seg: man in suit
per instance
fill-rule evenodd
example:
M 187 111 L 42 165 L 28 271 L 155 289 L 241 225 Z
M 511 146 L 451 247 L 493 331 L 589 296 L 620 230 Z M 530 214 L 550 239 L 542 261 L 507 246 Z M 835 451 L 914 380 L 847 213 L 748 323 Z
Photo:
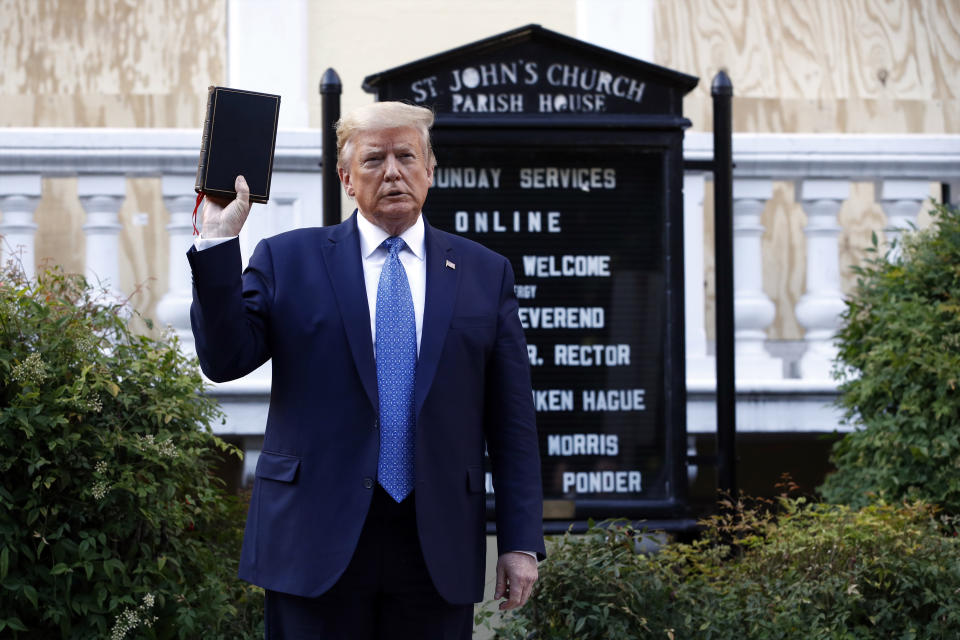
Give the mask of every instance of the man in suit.
M 496 597 L 502 610 L 523 605 L 537 577 L 537 559 L 544 556 L 540 467 L 527 352 L 517 310 L 512 269 L 505 258 L 473 242 L 429 227 L 421 212 L 436 166 L 429 139 L 433 116 L 429 109 L 385 101 L 359 108 L 338 122 L 338 170 L 345 192 L 357 202 L 357 210 L 349 220 L 331 227 L 300 229 L 260 241 L 241 277 L 238 234 L 249 212 L 247 183 L 239 176 L 235 201 L 206 200 L 201 237 L 189 253 L 195 293 L 191 316 L 201 368 L 214 381 L 242 377 L 272 357 L 273 383 L 263 448 L 258 461 L 240 565 L 240 576 L 265 588 L 267 640 L 302 638 L 456 640 L 471 638 L 473 603 L 482 599 L 485 563 L 485 513 L 484 450 L 489 453 L 495 486 L 498 550 Z

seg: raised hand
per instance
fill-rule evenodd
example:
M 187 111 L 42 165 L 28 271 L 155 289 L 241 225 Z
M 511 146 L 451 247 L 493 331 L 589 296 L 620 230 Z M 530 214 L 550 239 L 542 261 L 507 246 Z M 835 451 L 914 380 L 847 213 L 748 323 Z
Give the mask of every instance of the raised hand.
M 250 211 L 249 188 L 243 176 L 237 176 L 235 182 L 236 198 L 231 201 L 224 198 L 205 196 L 202 211 L 202 237 L 207 238 L 230 237 L 238 235 Z

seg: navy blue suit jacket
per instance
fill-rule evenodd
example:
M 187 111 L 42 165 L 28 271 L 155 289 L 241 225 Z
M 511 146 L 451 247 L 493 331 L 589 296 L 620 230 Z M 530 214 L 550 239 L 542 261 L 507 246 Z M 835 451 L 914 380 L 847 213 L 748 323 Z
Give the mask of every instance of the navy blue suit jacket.
M 263 449 L 258 461 L 240 565 L 240 577 L 268 589 L 304 596 L 319 596 L 334 584 L 351 559 L 373 495 L 378 463 L 378 398 L 374 354 L 355 216 L 340 225 L 287 232 L 260 242 L 241 277 L 240 243 L 236 239 L 200 252 L 188 251 L 194 282 L 191 319 L 202 370 L 214 382 L 241 378 L 272 357 L 272 391 Z M 450 603 L 467 603 L 482 600 L 485 565 L 485 516 L 484 445 L 488 447 L 494 478 L 499 552 L 526 550 L 544 554 L 539 450 L 525 341 L 517 312 L 512 269 L 505 258 L 473 242 L 426 226 L 426 293 L 421 343 L 416 372 L 415 498 L 418 530 L 427 567 L 438 591 Z

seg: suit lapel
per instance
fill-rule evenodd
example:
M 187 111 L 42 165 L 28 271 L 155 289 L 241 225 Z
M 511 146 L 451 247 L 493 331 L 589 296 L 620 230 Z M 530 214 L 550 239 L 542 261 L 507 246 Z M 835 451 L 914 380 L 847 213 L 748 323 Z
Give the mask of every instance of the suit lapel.
M 363 385 L 374 408 L 379 406 L 374 355 L 370 328 L 371 323 L 366 293 L 355 212 L 350 219 L 336 227 L 331 233 L 326 244 L 322 249 L 323 258 L 333 287 L 352 354 Z
M 419 415 L 437 370 L 438 363 L 452 317 L 459 279 L 459 272 L 447 264 L 456 265 L 457 258 L 452 249 L 441 234 L 432 229 L 424 219 L 425 231 L 426 261 L 426 285 L 424 313 L 420 350 L 416 372 L 415 392 L 416 414 Z

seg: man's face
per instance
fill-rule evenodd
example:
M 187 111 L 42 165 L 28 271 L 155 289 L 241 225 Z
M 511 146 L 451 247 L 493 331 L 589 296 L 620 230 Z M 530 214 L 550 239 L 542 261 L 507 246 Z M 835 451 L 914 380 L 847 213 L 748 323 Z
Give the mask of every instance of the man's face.
M 348 195 L 355 197 L 359 210 L 369 221 L 385 230 L 392 236 L 398 235 L 415 223 L 420 212 L 433 178 L 433 168 L 428 166 L 420 135 L 415 128 L 401 127 L 359 133 L 352 139 L 348 168 L 339 170 L 340 178 Z

